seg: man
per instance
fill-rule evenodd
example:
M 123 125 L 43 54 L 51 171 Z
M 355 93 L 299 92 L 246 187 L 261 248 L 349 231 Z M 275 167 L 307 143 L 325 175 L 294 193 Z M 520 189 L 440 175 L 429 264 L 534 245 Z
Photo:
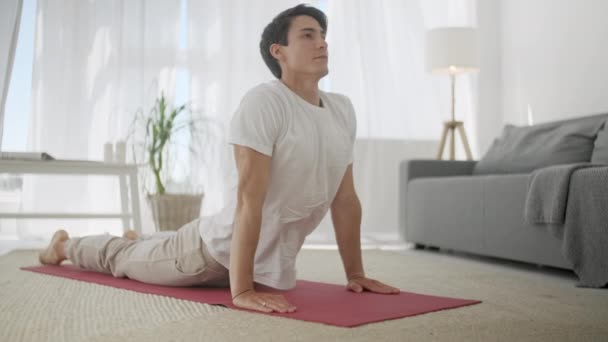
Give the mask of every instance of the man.
M 48 248 L 41 253 L 40 260 L 46 264 L 58 264 L 68 258 L 77 266 L 149 283 L 173 286 L 230 286 L 234 305 L 243 308 L 262 311 L 288 313 L 297 309 L 284 296 L 255 291 L 254 282 L 280 289 L 295 287 L 295 259 L 306 236 L 315 229 L 330 208 L 349 290 L 359 292 L 366 290 L 383 294 L 399 293 L 398 289 L 366 277 L 363 269 L 360 244 L 361 207 L 353 185 L 352 158 L 356 127 L 354 109 L 346 96 L 319 91 L 318 81 L 328 74 L 328 53 L 325 38 L 327 23 L 325 15 L 316 8 L 300 5 L 279 14 L 264 30 L 260 44 L 263 59 L 277 79 L 254 88 L 245 95 L 231 122 L 229 142 L 234 145 L 234 154 L 238 171 L 238 184 L 234 196 L 219 214 L 197 220 L 181 228 L 175 236 L 166 239 L 134 240 L 105 236 L 98 236 L 70 239 L 65 231 L 57 231 Z

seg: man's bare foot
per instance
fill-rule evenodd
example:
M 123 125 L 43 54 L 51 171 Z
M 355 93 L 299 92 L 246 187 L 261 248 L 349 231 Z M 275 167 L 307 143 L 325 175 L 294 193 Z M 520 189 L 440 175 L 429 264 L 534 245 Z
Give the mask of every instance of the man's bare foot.
M 123 237 L 129 240 L 137 240 L 139 236 L 137 232 L 133 230 L 129 230 L 129 231 L 124 232 Z
M 63 261 L 67 259 L 65 255 L 64 248 L 64 243 L 69 239 L 69 235 L 66 231 L 61 229 L 55 232 L 48 247 L 44 250 L 40 252 L 39 256 L 39 260 L 41 264 L 48 265 L 59 265 Z

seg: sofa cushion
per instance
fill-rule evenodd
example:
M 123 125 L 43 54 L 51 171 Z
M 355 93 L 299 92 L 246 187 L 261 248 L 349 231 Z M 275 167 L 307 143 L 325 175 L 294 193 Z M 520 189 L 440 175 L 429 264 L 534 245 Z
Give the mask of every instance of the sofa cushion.
M 522 126 L 506 125 L 501 136 L 495 140 L 489 150 L 479 162 L 474 167 L 473 174 L 494 174 L 517 173 L 527 173 L 536 169 L 553 165 L 584 162 L 590 162 L 596 136 L 605 123 L 607 117 L 605 114 L 530 126 Z
M 608 164 L 608 126 L 605 124 L 603 128 L 599 131 L 594 143 L 594 147 L 591 158 L 591 162 L 597 164 Z

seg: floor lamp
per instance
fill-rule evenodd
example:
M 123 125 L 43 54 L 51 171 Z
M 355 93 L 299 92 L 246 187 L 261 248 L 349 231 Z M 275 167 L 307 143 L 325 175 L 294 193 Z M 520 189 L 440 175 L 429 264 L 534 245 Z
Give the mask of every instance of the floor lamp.
M 478 70 L 479 61 L 477 32 L 475 28 L 467 27 L 448 27 L 434 29 L 427 32 L 426 43 L 427 70 L 434 74 L 449 75 L 451 82 L 451 121 L 444 122 L 444 128 L 441 137 L 437 159 L 442 159 L 443 152 L 448 135 L 450 135 L 450 160 L 455 160 L 455 135 L 457 130 L 460 135 L 465 151 L 467 159 L 471 161 L 472 157 L 470 148 L 462 121 L 455 121 L 455 79 L 458 74 L 473 72 Z

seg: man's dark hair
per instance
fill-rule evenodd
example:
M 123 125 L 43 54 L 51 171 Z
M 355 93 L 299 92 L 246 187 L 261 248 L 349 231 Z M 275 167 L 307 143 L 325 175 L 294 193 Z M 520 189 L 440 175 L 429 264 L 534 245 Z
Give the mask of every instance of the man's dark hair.
M 282 75 L 282 71 L 278 62 L 269 51 L 272 44 L 279 44 L 284 46 L 288 46 L 288 32 L 294 17 L 305 15 L 314 18 L 325 32 L 327 31 L 327 17 L 323 12 L 316 8 L 303 4 L 301 4 L 286 10 L 278 14 L 265 28 L 262 34 L 260 44 L 260 52 L 265 63 L 276 78 L 280 79 Z

